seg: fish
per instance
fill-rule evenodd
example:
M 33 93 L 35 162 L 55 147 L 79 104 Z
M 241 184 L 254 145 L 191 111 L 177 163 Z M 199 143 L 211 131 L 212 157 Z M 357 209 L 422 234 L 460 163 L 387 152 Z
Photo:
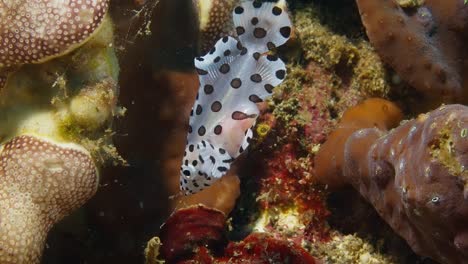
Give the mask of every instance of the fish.
M 271 54 L 270 50 L 282 45 L 290 38 L 292 25 L 286 8 L 286 4 L 284 0 L 278 2 L 244 1 L 234 8 L 232 14 L 237 39 L 231 36 L 226 36 L 218 40 L 207 54 L 194 59 L 195 68 L 199 76 L 199 89 L 191 111 L 188 129 L 187 142 L 180 170 L 180 189 L 183 194 L 188 195 L 194 194 L 210 186 L 226 174 L 234 160 L 240 155 L 247 150 L 253 136 L 252 128 L 255 124 L 259 113 L 258 103 L 262 102 L 272 95 L 274 87 L 282 83 L 286 76 L 286 65 L 278 56 Z

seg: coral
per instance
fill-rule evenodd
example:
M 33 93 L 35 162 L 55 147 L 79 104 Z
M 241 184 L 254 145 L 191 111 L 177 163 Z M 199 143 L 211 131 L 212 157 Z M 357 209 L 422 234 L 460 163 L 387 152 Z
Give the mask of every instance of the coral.
M 388 1 L 375 1 L 357 0 L 358 7 L 369 38 L 373 45 L 386 62 L 392 66 L 401 78 L 405 80 L 416 89 L 436 102 L 466 102 L 468 90 L 468 68 L 465 62 L 468 54 L 463 44 L 467 39 L 466 28 L 468 24 L 468 5 L 461 0 L 440 1 L 434 0 L 428 0 L 423 4 L 416 7 L 403 9 L 394 0 Z
M 0 91 L 0 124 L 2 128 L 0 132 L 0 141 L 24 133 L 33 133 L 53 138 L 75 142 L 83 145 L 93 140 L 97 146 L 106 136 L 105 145 L 111 145 L 110 138 L 105 131 L 110 125 L 113 117 L 117 112 L 117 81 L 119 68 L 112 43 L 113 39 L 112 22 L 106 17 L 96 34 L 80 48 L 64 56 L 39 64 L 30 64 L 24 65 L 15 72 L 10 74 L 8 84 Z M 90 148 L 94 157 L 105 156 L 106 161 L 119 159 L 119 156 L 102 148 L 95 151 Z
M 276 151 L 271 155 L 264 157 L 266 166 L 261 168 L 256 172 L 259 177 L 258 195 L 256 198 L 260 215 L 253 227 L 255 231 L 277 233 L 283 236 L 300 241 L 303 238 L 313 241 L 325 240 L 328 239 L 328 227 L 325 223 L 325 219 L 329 216 L 329 212 L 325 207 L 323 191 L 313 185 L 311 169 L 310 159 L 297 157 L 297 150 L 293 144 L 286 144 L 280 149 Z
M 354 115 L 358 122 L 351 123 L 355 133 L 350 133 L 345 129 L 352 118 L 344 118 L 336 133 L 343 133 L 344 140 L 328 143 L 333 145 L 334 151 L 320 151 L 316 161 L 332 161 L 322 165 L 321 172 L 333 172 L 339 174 L 333 180 L 349 183 L 367 200 L 371 203 L 380 215 L 398 234 L 404 238 L 415 252 L 421 255 L 430 257 L 443 263 L 467 263 L 467 244 L 468 190 L 466 166 L 467 143 L 466 138 L 466 127 L 468 123 L 468 108 L 461 105 L 448 105 L 404 123 L 388 133 L 388 131 L 395 123 L 398 110 L 389 107 L 380 114 L 372 114 L 365 117 Z M 349 111 L 358 113 L 367 108 L 365 103 Z M 325 182 L 329 181 L 327 173 L 316 175 Z M 377 112 L 374 106 L 371 111 Z
M 220 211 L 208 208 L 204 206 L 199 205 L 178 210 L 166 221 L 161 230 L 160 237 L 162 242 L 161 255 L 167 262 L 174 263 L 188 257 L 193 254 L 198 247 L 202 247 L 213 248 L 221 246 L 224 234 L 226 216 Z
M 345 235 L 333 234 L 329 242 L 312 244 L 310 250 L 315 256 L 319 257 L 325 263 L 363 263 L 370 264 L 394 264 L 399 263 L 390 257 L 378 253 L 373 246 L 361 238 L 355 235 Z
M 94 195 L 98 186 L 98 174 L 97 169 L 88 151 L 76 144 L 62 143 L 35 136 L 24 135 L 16 137 L 2 145 L 0 149 L 0 214 L 1 218 L 0 227 L 0 263 L 39 263 L 42 250 L 45 244 L 45 239 L 50 228 L 73 210 L 81 206 Z
M 321 146 L 315 160 L 315 170 L 317 179 L 333 188 L 343 186 L 346 182 L 341 175 L 345 162 L 344 157 L 344 153 L 340 151 L 336 151 L 338 146 L 344 146 L 351 135 L 362 128 L 375 127 L 381 130 L 386 131 L 398 125 L 403 117 L 401 110 L 394 104 L 384 99 L 373 98 L 367 100 L 360 104 L 347 110 L 343 115 L 336 129 L 327 137 L 327 141 Z
M 8 70 L 23 64 L 32 63 L 41 63 L 69 52 L 85 42 L 95 31 L 100 25 L 107 11 L 109 1 L 105 0 L 97 1 L 69 1 L 65 3 L 38 0 L 30 1 L 12 1 L 9 0 L 0 2 L 0 16 L 7 19 L 0 19 L 0 52 L 1 56 L 0 69 L 4 69 Z
M 21 37 L 33 37 L 37 30 L 51 30 L 40 35 L 50 37 L 50 43 L 39 39 L 17 39 L 7 40 L 16 43 L 26 43 L 34 45 L 17 47 L 18 55 L 30 51 L 35 55 L 5 59 L 3 67 L 14 70 L 9 72 L 8 81 L 0 92 L 0 190 L 0 263 L 39 263 L 47 234 L 54 224 L 81 206 L 94 195 L 98 187 L 98 169 L 109 162 L 122 161 L 112 144 L 111 121 L 118 111 L 117 104 L 117 84 L 119 69 L 113 43 L 113 24 L 109 17 L 104 15 L 107 9 L 107 1 L 82 1 L 80 8 L 76 8 L 77 3 L 68 0 L 69 6 L 61 3 L 62 10 L 52 2 L 32 1 L 21 3 L 17 1 L 3 1 L 0 5 L 0 12 L 19 12 L 15 8 L 27 13 L 19 13 L 14 19 L 23 19 L 14 23 L 0 19 L 2 33 L 11 35 L 5 25 L 16 27 L 23 22 L 38 28 L 34 32 L 21 29 Z M 71 24 L 56 12 L 62 12 L 65 17 L 78 14 L 73 21 L 79 25 Z M 43 7 L 43 12 L 51 12 L 56 15 L 40 14 L 40 10 L 24 10 L 34 7 Z M 11 50 L 0 50 L 6 54 L 12 54 Z M 34 50 L 37 46 L 44 54 Z M 63 47 L 50 46 L 59 43 Z M 52 22 L 57 28 L 47 24 Z M 3 43 L 7 42 L 2 34 Z
M 144 252 L 145 256 L 146 264 L 163 264 L 164 262 L 165 261 L 159 259 L 160 249 L 161 245 L 162 245 L 159 237 L 153 237 L 153 238 L 149 240 L 146 247 Z
M 212 48 L 218 39 L 227 35 L 233 30 L 232 19 L 232 11 L 234 7 L 239 1 L 237 0 L 192 0 L 197 10 L 199 22 L 200 38 L 200 46 L 201 54 L 204 54 Z
M 169 263 L 280 263 L 297 263 L 312 264 L 316 261 L 308 252 L 295 242 L 277 238 L 264 233 L 254 233 L 248 236 L 240 242 L 230 242 L 225 246 L 226 242 L 225 237 L 226 222 L 225 215 L 221 212 L 201 206 L 194 206 L 192 207 L 178 210 L 169 218 L 163 226 L 160 235 L 162 244 L 161 249 L 161 254 L 165 261 Z

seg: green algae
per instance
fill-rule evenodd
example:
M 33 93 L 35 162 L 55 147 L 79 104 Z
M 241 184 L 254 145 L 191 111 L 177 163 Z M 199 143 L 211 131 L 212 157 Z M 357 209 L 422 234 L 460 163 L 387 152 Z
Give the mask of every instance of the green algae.
M 304 9 L 298 10 L 294 17 L 294 24 L 300 41 L 305 60 L 312 60 L 318 63 L 323 67 L 332 71 L 339 76 L 344 83 L 349 83 L 350 87 L 365 93 L 369 96 L 374 96 L 387 97 L 390 88 L 387 82 L 387 73 L 380 59 L 368 42 L 361 38 L 351 39 L 343 35 L 336 34 L 326 25 L 320 24 L 320 15 L 317 8 L 312 5 Z
M 460 132 L 456 132 L 450 127 L 444 126 L 440 131 L 437 138 L 434 142 L 430 147 L 430 153 L 432 158 L 436 160 L 446 168 L 448 169 L 449 173 L 457 177 L 460 177 L 465 186 L 468 186 L 468 172 L 461 162 L 457 159 L 456 148 L 456 144 L 457 140 L 453 137 L 459 137 L 463 140 L 467 140 L 463 136 L 465 129 L 460 129 Z

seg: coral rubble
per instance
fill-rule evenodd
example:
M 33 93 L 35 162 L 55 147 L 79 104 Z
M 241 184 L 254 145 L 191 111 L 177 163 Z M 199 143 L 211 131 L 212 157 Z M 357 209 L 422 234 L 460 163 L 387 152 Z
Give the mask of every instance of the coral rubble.
M 362 20 L 366 28 L 368 37 L 383 59 L 395 69 L 399 76 L 428 97 L 438 102 L 468 102 L 468 66 L 466 62 L 468 54 L 464 44 L 467 40 L 468 6 L 463 0 L 452 0 L 448 1 L 428 0 L 416 7 L 402 8 L 395 0 L 387 1 L 375 0 L 377 1 L 357 0 Z
M 467 239 L 468 227 L 466 220 L 468 216 L 468 175 L 466 171 L 468 140 L 467 142 L 468 108 L 461 105 L 451 105 L 445 106 L 407 122 L 388 132 L 389 128 L 393 127 L 401 116 L 398 109 L 387 102 L 380 102 L 378 108 L 374 99 L 346 112 L 338 128 L 319 152 L 316 162 L 321 164 L 321 168 L 317 168 L 317 176 L 324 182 L 350 183 L 367 200 L 372 204 L 383 219 L 387 221 L 394 230 L 405 239 L 414 251 L 421 255 L 430 257 L 443 263 L 467 263 L 468 255 Z M 373 103 L 372 112 L 381 112 L 363 117 L 356 113 L 366 111 Z M 337 176 L 329 178 L 335 172 Z

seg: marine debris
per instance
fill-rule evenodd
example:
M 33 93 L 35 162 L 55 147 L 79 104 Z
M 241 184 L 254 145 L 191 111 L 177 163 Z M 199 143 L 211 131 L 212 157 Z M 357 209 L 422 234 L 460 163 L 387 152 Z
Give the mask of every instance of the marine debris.
M 227 36 L 219 40 L 209 53 L 204 56 L 195 59 L 195 66 L 199 75 L 200 87 L 196 100 L 192 109 L 188 131 L 187 144 L 180 172 L 180 188 L 186 195 L 196 193 L 209 186 L 228 171 L 232 162 L 248 147 L 253 134 L 251 129 L 254 125 L 259 114 L 259 110 L 256 104 L 261 102 L 271 95 L 274 87 L 280 84 L 285 77 L 286 71 L 285 65 L 277 56 L 264 54 L 274 47 L 281 46 L 289 39 L 291 32 L 291 24 L 287 13 L 279 3 L 264 3 L 257 1 L 245 1 L 233 10 L 233 17 L 239 41 Z
M 468 216 L 468 174 L 466 170 L 467 162 L 466 156 L 468 145 L 466 138 L 468 121 L 468 107 L 460 105 L 446 105 L 426 114 L 422 114 L 417 118 L 406 122 L 391 131 L 388 130 L 396 126 L 401 118 L 400 110 L 391 103 L 380 99 L 372 99 L 352 108 L 345 113 L 337 129 L 330 136 L 317 155 L 316 164 L 317 177 L 323 182 L 335 186 L 350 184 L 368 201 L 372 204 L 379 214 L 399 235 L 403 237 L 417 254 L 429 257 L 442 263 L 467 263 L 468 255 L 468 226 L 466 220 Z
M 466 62 L 468 54 L 465 44 L 468 39 L 468 5 L 461 0 L 440 1 L 436 0 L 427 0 L 422 4 L 406 8 L 401 7 L 395 0 L 388 1 L 378 0 L 374 1 L 362 0 L 356 0 L 357 4 L 370 41 L 384 60 L 395 69 L 399 76 L 428 98 L 437 103 L 461 102 L 465 104 L 468 100 L 468 66 Z

